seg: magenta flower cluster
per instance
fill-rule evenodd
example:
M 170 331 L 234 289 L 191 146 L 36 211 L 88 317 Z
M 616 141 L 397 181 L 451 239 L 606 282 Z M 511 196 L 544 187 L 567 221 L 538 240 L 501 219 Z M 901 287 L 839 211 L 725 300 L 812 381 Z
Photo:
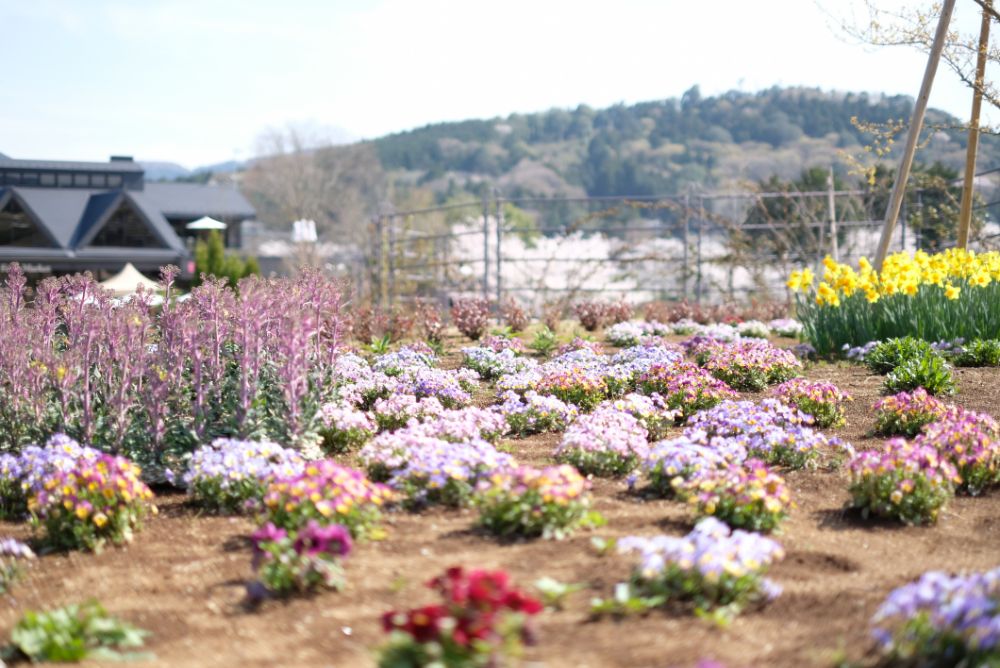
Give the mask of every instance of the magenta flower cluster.
M 250 601 L 256 603 L 265 595 L 282 596 L 296 592 L 305 592 L 322 587 L 339 590 L 343 585 L 343 573 L 339 561 L 348 555 L 352 548 L 352 539 L 349 529 L 339 524 L 323 525 L 311 519 L 306 525 L 296 530 L 290 531 L 268 523 L 257 529 L 251 536 L 253 548 L 252 565 L 259 578 L 259 586 L 251 585 L 248 589 Z

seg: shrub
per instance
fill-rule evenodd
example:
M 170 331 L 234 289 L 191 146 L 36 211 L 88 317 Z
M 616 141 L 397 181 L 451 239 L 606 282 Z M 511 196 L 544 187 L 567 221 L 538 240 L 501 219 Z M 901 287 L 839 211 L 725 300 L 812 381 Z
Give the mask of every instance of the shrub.
M 931 446 L 913 444 L 899 438 L 888 441 L 885 452 L 865 451 L 858 453 L 849 465 L 851 478 L 849 490 L 852 497 L 852 507 L 860 510 L 864 518 L 870 515 L 896 519 L 907 524 L 930 524 L 936 521 L 940 510 L 953 495 L 955 485 L 961 481 L 956 469 Z
M 393 344 L 399 342 L 408 336 L 414 327 L 415 319 L 414 315 L 399 307 L 391 309 L 388 317 L 387 330 L 385 334 Z
M 471 393 L 478 385 L 479 374 L 469 369 L 446 370 L 434 368 L 410 368 L 398 377 L 396 385 L 391 389 L 391 399 L 401 394 L 407 394 L 419 400 L 433 398 L 445 408 L 458 408 L 469 404 L 472 399 Z
M 590 411 L 606 398 L 608 390 L 607 385 L 603 377 L 596 371 L 582 367 L 569 367 L 555 368 L 547 372 L 543 371 L 543 376 L 537 386 L 537 391 L 542 394 L 549 394 L 565 402 L 574 404 L 582 411 Z
M 102 455 L 94 460 L 78 459 L 72 467 L 64 471 L 54 471 L 48 475 L 39 491 L 30 498 L 28 506 L 34 524 L 44 526 L 46 543 L 57 548 L 99 550 L 108 542 L 117 545 L 131 542 L 134 531 L 140 528 L 142 519 L 148 514 L 157 512 L 152 502 L 153 493 L 141 480 L 141 471 L 138 466 L 121 457 Z
M 330 403 L 323 406 L 320 410 L 318 417 L 320 425 L 318 432 L 322 440 L 322 447 L 326 453 L 346 453 L 362 445 L 373 436 L 378 426 L 367 413 L 348 406 Z
M 777 529 L 793 505 L 783 478 L 769 469 L 761 460 L 749 459 L 742 464 L 703 470 L 688 480 L 679 480 L 674 486 L 677 493 L 688 501 L 700 516 L 714 516 L 731 526 L 758 531 L 771 531 Z
M 700 411 L 692 416 L 688 422 L 688 431 L 700 430 L 708 437 L 724 436 L 728 437 L 760 434 L 769 427 L 791 427 L 812 424 L 812 417 L 799 410 L 775 399 L 767 398 L 757 402 L 747 401 L 725 400 L 710 408 Z
M 372 409 L 372 413 L 379 429 L 383 431 L 391 431 L 406 426 L 411 419 L 421 420 L 441 414 L 445 409 L 441 402 L 433 397 L 419 399 L 409 394 L 397 393 L 386 399 L 380 399 L 376 400 Z
M 628 413 L 611 408 L 605 408 L 580 417 L 568 427 L 554 454 L 557 460 L 575 466 L 581 473 L 602 476 L 618 476 L 627 473 L 636 467 L 647 450 L 647 432 L 637 419 Z
M 774 395 L 801 411 L 812 416 L 815 424 L 820 427 L 839 427 L 845 423 L 845 416 L 841 403 L 853 400 L 851 396 L 838 388 L 833 383 L 814 382 L 801 378 L 794 378 L 781 384 L 774 388 Z
M 585 301 L 573 304 L 573 311 L 580 323 L 587 331 L 592 332 L 597 330 L 604 326 L 608 319 L 609 311 L 607 303 L 596 301 Z
M 529 347 L 545 357 L 556 347 L 557 343 L 556 337 L 552 329 L 546 325 L 542 325 L 535 333 Z
M 701 348 L 696 355 L 697 362 L 719 379 L 735 389 L 755 391 L 759 391 L 773 384 L 783 382 L 794 376 L 803 365 L 792 353 L 777 348 L 765 341 L 751 339 L 735 341 L 730 343 L 712 343 Z
M 873 348 L 864 355 L 864 363 L 872 372 L 885 375 L 891 372 L 908 361 L 928 355 L 939 356 L 928 342 L 909 337 L 890 339 L 876 343 Z
M 521 355 L 528 350 L 521 339 L 511 333 L 508 328 L 503 328 L 483 337 L 480 341 L 480 345 L 496 353 L 500 353 L 508 350 L 517 355 Z
M 515 333 L 523 331 L 530 322 L 530 317 L 526 310 L 513 298 L 508 298 L 503 304 L 501 316 L 505 324 Z
M 673 366 L 655 364 L 637 376 L 636 383 L 639 391 L 648 395 L 659 394 L 667 408 L 680 411 L 680 419 L 685 420 L 697 412 L 714 406 L 724 400 L 735 398 L 736 394 L 726 383 L 717 379 L 706 370 L 687 363 Z
M 290 532 L 269 523 L 259 528 L 252 534 L 253 554 L 252 564 L 261 584 L 268 594 L 282 596 L 295 592 L 306 592 L 323 587 L 337 590 L 343 587 L 343 572 L 339 561 L 348 555 L 352 547 L 351 533 L 348 529 L 338 524 L 323 526 L 311 519 L 305 526 L 295 531 Z M 250 594 L 251 601 L 255 602 L 262 592 L 253 587 Z
M 501 397 L 502 401 L 498 410 L 504 415 L 511 433 L 520 436 L 550 431 L 563 431 L 578 414 L 577 408 L 572 404 L 568 404 L 553 396 L 543 395 L 533 391 L 527 391 L 523 397 L 512 391 L 508 391 Z
M 629 393 L 620 398 L 605 401 L 598 405 L 597 411 L 604 409 L 615 410 L 629 414 L 637 420 L 647 433 L 647 440 L 654 441 L 663 438 L 674 425 L 681 412 L 676 409 L 667 409 L 661 397 L 657 393 L 650 396 L 634 393 Z
M 518 357 L 514 350 L 509 349 L 498 352 L 486 347 L 467 347 L 462 349 L 463 361 L 463 366 L 477 372 L 482 379 L 489 380 L 506 375 L 520 372 L 537 367 L 537 362 L 531 358 Z
M 634 308 L 623 298 L 618 300 L 610 303 L 606 307 L 605 316 L 608 323 L 612 325 L 628 321 L 634 316 Z
M 371 367 L 374 371 L 382 373 L 390 377 L 398 377 L 408 372 L 413 372 L 434 367 L 437 360 L 433 352 L 428 353 L 416 350 L 412 347 L 404 347 L 397 351 L 384 353 L 377 355 Z
M 195 244 L 194 253 L 195 264 L 194 281 L 195 285 L 200 284 L 203 279 L 203 275 L 217 277 L 226 280 L 231 287 L 235 287 L 241 278 L 261 273 L 256 257 L 244 258 L 238 255 L 226 252 L 223 238 L 218 230 L 210 230 L 207 239 L 198 239 Z
M 361 305 L 353 310 L 351 322 L 351 334 L 354 339 L 364 344 L 370 343 L 385 336 L 389 327 L 387 314 L 377 307 L 372 305 Z
M 296 531 L 314 519 L 322 525 L 344 524 L 356 540 L 378 534 L 379 508 L 394 496 L 389 488 L 369 481 L 362 472 L 325 459 L 308 463 L 301 474 L 273 481 L 264 497 L 263 510 L 260 519 L 262 525 L 269 522 L 280 528 L 290 531 Z
M 561 358 L 571 352 L 581 352 L 585 351 L 591 354 L 591 358 L 602 355 L 603 351 L 600 342 L 577 336 L 567 343 L 560 346 L 556 352 L 557 358 Z
M 431 504 L 441 504 L 456 507 L 467 505 L 476 483 L 487 474 L 512 467 L 514 463 L 510 456 L 499 452 L 488 442 L 475 438 L 457 442 L 451 442 L 414 433 L 407 429 L 381 436 L 362 452 L 362 461 L 374 477 L 387 480 L 390 487 L 399 492 L 409 507 L 418 508 Z
M 504 416 L 495 407 L 485 408 L 466 407 L 459 409 L 445 409 L 435 415 L 423 417 L 421 422 L 412 421 L 402 430 L 393 433 L 397 434 L 408 433 L 430 437 L 452 442 L 460 442 L 479 439 L 494 443 L 508 430 Z M 379 438 L 390 438 L 387 434 Z
M 912 391 L 922 387 L 931 395 L 951 394 L 955 392 L 955 385 L 950 366 L 938 354 L 931 352 L 926 352 L 917 357 L 906 360 L 887 375 L 883 384 L 883 388 L 886 393 L 897 393 L 903 391 Z
M 698 615 L 714 613 L 721 619 L 729 619 L 750 604 L 775 599 L 781 592 L 781 587 L 764 577 L 769 567 L 784 558 L 784 551 L 778 543 L 759 534 L 739 530 L 733 531 L 715 518 L 703 518 L 686 537 L 658 536 L 649 538 L 630 536 L 618 540 L 618 550 L 623 553 L 639 552 L 640 558 L 629 582 L 626 604 L 640 611 L 675 601 L 690 602 Z M 619 611 L 621 600 L 609 604 L 598 603 L 595 611 Z
M 953 359 L 955 365 L 961 367 L 977 367 L 1000 366 L 1000 340 L 996 339 L 981 340 L 977 339 L 963 346 L 960 352 L 956 353 Z
M 529 627 L 529 618 L 544 610 L 540 602 L 512 586 L 505 571 L 467 570 L 460 567 L 453 567 L 426 584 L 441 596 L 441 603 L 423 606 L 406 611 L 387 611 L 382 618 L 384 631 L 391 634 L 388 644 L 380 650 L 378 665 L 382 668 L 417 668 L 425 666 L 440 666 L 444 668 L 465 668 L 507 665 L 507 660 L 519 657 L 521 644 L 529 644 L 533 636 Z
M 56 434 L 49 439 L 44 446 L 32 445 L 27 446 L 17 455 L 6 453 L 0 455 L 0 518 L 19 520 L 27 513 L 29 497 L 45 491 L 44 484 L 60 472 L 71 470 L 81 460 L 94 461 L 102 454 L 93 448 L 82 446 L 74 440 L 63 434 Z
M 737 330 L 741 337 L 763 339 L 767 339 L 771 334 L 771 330 L 767 324 L 758 320 L 748 320 L 736 324 Z
M 558 302 L 550 302 L 543 305 L 542 318 L 543 323 L 552 333 L 558 333 L 565 309 L 565 304 L 560 301 Z
M 47 612 L 26 612 L 12 631 L 11 639 L 13 647 L 23 656 L 34 662 L 78 662 L 90 657 L 98 659 L 113 660 L 122 658 L 114 649 L 141 647 L 148 632 L 137 628 L 109 615 L 95 599 L 81 605 L 70 605 Z
M 468 298 L 456 299 L 451 308 L 451 318 L 457 329 L 464 335 L 473 340 L 479 339 L 486 330 L 489 317 L 489 301 L 481 296 Z
M 914 445 L 929 445 L 935 449 L 956 468 L 961 479 L 958 490 L 975 496 L 1000 482 L 1000 425 L 990 417 L 956 408 L 949 411 L 939 420 L 923 426 L 923 432 L 914 441 Z
M 440 309 L 437 304 L 427 301 L 420 301 L 416 304 L 414 315 L 416 320 L 417 330 L 423 339 L 432 344 L 440 344 L 445 327 L 445 324 Z
M 524 466 L 496 473 L 478 483 L 473 501 L 480 514 L 479 522 L 485 529 L 499 536 L 543 537 L 561 539 L 571 534 L 576 528 L 593 524 L 597 518 L 589 512 L 590 499 L 587 491 L 588 483 L 572 466 L 563 465 L 537 469 Z
M 797 338 L 803 332 L 803 326 L 799 321 L 789 318 L 778 318 L 766 323 L 773 333 L 779 336 L 789 338 Z
M 947 409 L 947 405 L 930 395 L 924 388 L 919 387 L 912 392 L 901 392 L 884 398 L 875 403 L 873 408 L 876 412 L 875 419 L 875 433 L 887 436 L 898 435 L 911 437 L 919 433 L 923 426 L 935 421 L 944 415 Z
M 937 571 L 925 573 L 916 581 L 893 590 L 878 609 L 872 620 L 872 633 L 882 653 L 895 665 L 958 666 L 994 666 L 1000 658 L 1000 639 L 996 631 L 1000 614 L 1000 596 L 998 588 L 1000 573 L 999 569 L 965 575 L 951 575 Z
M 662 497 L 669 498 L 676 496 L 679 488 L 683 488 L 682 484 L 700 472 L 741 462 L 746 459 L 746 449 L 736 443 L 720 439 L 723 443 L 715 443 L 711 446 L 689 435 L 685 435 L 651 444 L 642 464 L 643 469 L 649 478 L 652 490 Z
M 258 506 L 271 482 L 278 478 L 294 475 L 302 470 L 304 461 L 297 452 L 266 441 L 259 442 L 220 438 L 196 450 L 182 481 L 194 501 L 206 509 L 216 512 L 238 513 L 253 509 Z
M 637 346 L 646 335 L 645 329 L 641 323 L 623 322 L 611 326 L 606 330 L 605 335 L 608 342 L 616 346 L 622 347 Z

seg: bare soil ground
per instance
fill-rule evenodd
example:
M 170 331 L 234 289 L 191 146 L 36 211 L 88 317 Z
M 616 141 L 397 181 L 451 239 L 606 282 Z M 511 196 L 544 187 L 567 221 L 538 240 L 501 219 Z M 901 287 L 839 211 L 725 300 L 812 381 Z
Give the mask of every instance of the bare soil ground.
M 0 636 L 5 638 L 24 610 L 46 608 L 98 597 L 111 612 L 153 632 L 147 647 L 156 657 L 139 665 L 176 666 L 373 666 L 373 649 L 384 640 L 378 619 L 383 611 L 432 601 L 421 583 L 451 564 L 507 569 L 526 589 L 541 576 L 588 584 L 588 589 L 570 597 L 565 610 L 539 616 L 539 643 L 525 657 L 530 666 L 692 666 L 701 658 L 714 658 L 732 666 L 832 666 L 840 657 L 864 662 L 870 648 L 868 621 L 888 591 L 932 569 L 963 570 L 995 568 L 1000 560 L 1000 491 L 976 498 L 956 497 L 934 527 L 920 528 L 863 520 L 845 512 L 847 477 L 841 470 L 788 472 L 787 477 L 797 506 L 779 537 L 788 557 L 771 572 L 785 593 L 769 606 L 744 612 L 726 629 L 688 615 L 666 612 L 619 620 L 590 621 L 588 609 L 591 596 L 609 596 L 615 583 L 626 578 L 632 561 L 626 556 L 601 556 L 590 543 L 593 537 L 687 533 L 694 520 L 683 503 L 650 499 L 628 491 L 624 481 L 594 480 L 595 507 L 607 518 L 607 526 L 560 542 L 539 540 L 503 544 L 476 531 L 472 511 L 433 509 L 416 514 L 400 511 L 387 514 L 387 539 L 359 545 L 346 563 L 347 588 L 343 592 L 269 603 L 253 613 L 243 609 L 244 584 L 251 576 L 248 536 L 254 526 L 250 519 L 202 515 L 178 493 L 159 497 L 160 511 L 128 547 L 99 553 L 42 556 L 0 606 Z M 820 363 L 807 370 L 809 378 L 831 380 L 857 398 L 849 410 L 849 424 L 836 433 L 860 448 L 878 447 L 882 441 L 866 435 L 873 423 L 870 405 L 877 399 L 881 379 L 858 367 Z M 999 417 L 1000 370 L 959 370 L 956 403 Z M 504 441 L 504 447 L 526 463 L 547 464 L 558 435 Z M 0 535 L 31 536 L 26 525 L 1 524 Z

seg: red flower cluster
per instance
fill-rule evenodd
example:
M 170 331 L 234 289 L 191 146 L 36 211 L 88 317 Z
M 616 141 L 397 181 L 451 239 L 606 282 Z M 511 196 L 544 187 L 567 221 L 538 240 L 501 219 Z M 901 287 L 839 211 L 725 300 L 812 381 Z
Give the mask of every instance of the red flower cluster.
M 542 611 L 544 605 L 511 585 L 508 574 L 503 571 L 472 570 L 466 571 L 461 567 L 451 567 L 443 575 L 428 581 L 427 586 L 441 594 L 444 603 L 428 605 L 404 612 L 392 611 L 383 614 L 383 626 L 386 632 L 401 631 L 409 635 L 418 643 L 437 642 L 475 651 L 473 645 L 489 644 L 497 649 L 502 645 L 504 628 L 499 623 L 507 613 L 520 613 L 529 617 Z M 527 642 L 529 638 L 526 628 L 521 627 L 521 640 Z

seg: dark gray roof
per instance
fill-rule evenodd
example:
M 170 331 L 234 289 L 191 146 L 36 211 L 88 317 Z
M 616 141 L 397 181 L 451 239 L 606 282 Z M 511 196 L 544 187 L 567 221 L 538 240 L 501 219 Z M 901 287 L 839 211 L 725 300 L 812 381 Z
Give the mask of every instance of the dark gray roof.
M 115 191 L 92 194 L 89 198 L 69 245 L 76 248 L 85 236 L 93 229 L 103 223 L 122 198 L 122 193 Z
M 185 247 L 162 213 L 145 198 L 142 193 L 133 191 L 104 191 L 83 189 L 33 188 L 11 187 L 5 189 L 21 199 L 33 217 L 63 249 L 82 251 L 79 247 L 89 241 L 122 201 L 126 200 L 132 204 L 154 233 L 171 252 L 185 254 Z
M 251 218 L 257 215 L 252 205 L 237 189 L 223 186 L 182 183 L 147 183 L 141 195 L 165 216 L 180 218 L 189 217 L 193 219 L 203 216 L 238 218 Z
M 154 232 L 163 242 L 165 246 L 179 252 L 185 252 L 185 247 L 159 208 L 155 206 L 143 192 L 125 191 L 125 197 L 131 201 L 150 225 Z
M 143 172 L 144 168 L 139 163 L 132 161 L 86 162 L 70 161 L 34 160 L 13 159 L 5 157 L 0 157 L 0 168 L 9 169 L 18 169 L 64 171 L 109 172 L 113 173 L 134 172 Z
M 74 234 L 88 205 L 90 198 L 96 192 L 85 189 L 66 189 L 22 187 L 13 187 L 9 189 L 20 196 L 35 220 L 45 228 L 61 247 L 70 249 Z

